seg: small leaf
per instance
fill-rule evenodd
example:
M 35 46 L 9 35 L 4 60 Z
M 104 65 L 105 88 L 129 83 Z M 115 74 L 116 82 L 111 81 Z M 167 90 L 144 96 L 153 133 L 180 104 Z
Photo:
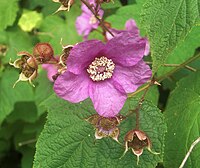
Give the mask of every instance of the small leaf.
M 195 25 L 199 18 L 200 14 L 200 5 L 199 0 L 177 0 L 173 1 L 169 0 L 162 1 L 158 0 L 152 0 L 146 2 L 142 16 L 143 24 L 148 34 L 150 42 L 152 59 L 153 59 L 153 72 L 155 73 L 158 69 L 165 61 L 169 54 L 170 54 L 182 39 L 183 41 L 188 34 Z
M 60 99 L 53 95 L 44 103 L 48 110 L 48 118 L 45 127 L 40 136 L 36 146 L 36 151 L 34 164 L 33 168 L 46 167 L 85 167 L 89 168 L 96 167 L 100 168 L 103 167 L 118 167 L 118 166 L 130 168 L 137 167 L 136 162 L 136 157 L 129 151 L 121 160 L 120 158 L 125 148 L 109 138 L 105 138 L 101 140 L 97 140 L 94 144 L 94 128 L 87 122 L 84 119 L 95 113 L 90 100 L 87 100 L 78 104 L 72 104 Z M 140 112 L 141 116 L 141 129 L 146 132 L 151 139 L 154 151 L 162 153 L 159 155 L 154 155 L 145 150 L 140 159 L 139 168 L 146 167 L 151 168 L 155 168 L 158 162 L 162 162 L 162 158 L 164 134 L 166 127 L 162 115 L 158 109 L 149 102 L 145 102 Z M 123 137 L 127 132 L 135 127 L 135 116 L 134 114 L 120 125 L 120 132 L 121 134 L 119 140 L 121 142 L 123 141 Z M 138 103 L 137 98 L 130 98 L 126 103 L 122 111 L 123 113 L 127 113 L 129 110 L 134 108 L 134 105 Z
M 164 162 L 164 167 L 179 167 L 186 154 L 190 147 L 193 141 L 199 137 L 200 131 L 200 107 L 199 109 L 200 103 L 200 71 L 185 78 L 178 82 L 177 87 L 172 93 L 169 98 L 169 101 L 165 112 L 164 112 L 166 120 L 168 127 L 168 131 L 166 135 L 165 149 Z M 200 158 L 199 160 L 200 147 L 198 144 L 192 152 L 184 168 L 196 168 L 200 167 Z
M 21 17 L 20 18 L 18 24 L 24 32 L 25 31 L 30 32 L 32 29 L 38 27 L 39 24 L 42 20 L 42 14 L 35 12 L 37 11 L 32 11 L 24 10 Z

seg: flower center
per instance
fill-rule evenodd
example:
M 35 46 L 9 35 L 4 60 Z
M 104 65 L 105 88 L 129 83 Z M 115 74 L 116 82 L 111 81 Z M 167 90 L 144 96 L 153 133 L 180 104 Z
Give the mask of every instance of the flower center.
M 90 18 L 89 23 L 92 24 L 96 24 L 97 22 L 97 20 L 93 14 Z
M 107 58 L 103 56 L 99 58 L 95 58 L 95 59 L 89 66 L 87 70 L 88 74 L 89 72 L 90 78 L 94 81 L 100 81 L 111 78 L 115 67 L 115 65 L 112 60 Z

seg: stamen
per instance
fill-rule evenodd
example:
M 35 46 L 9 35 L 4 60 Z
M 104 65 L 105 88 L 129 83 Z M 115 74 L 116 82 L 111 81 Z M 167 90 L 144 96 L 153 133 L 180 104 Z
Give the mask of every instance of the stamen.
M 90 75 L 90 78 L 94 81 L 100 81 L 111 78 L 115 67 L 115 65 L 112 60 L 107 58 L 103 56 L 99 58 L 95 58 L 95 59 L 89 66 L 87 70 L 87 71 Z
M 97 20 L 93 14 L 90 18 L 89 23 L 90 24 L 96 24 L 97 22 Z

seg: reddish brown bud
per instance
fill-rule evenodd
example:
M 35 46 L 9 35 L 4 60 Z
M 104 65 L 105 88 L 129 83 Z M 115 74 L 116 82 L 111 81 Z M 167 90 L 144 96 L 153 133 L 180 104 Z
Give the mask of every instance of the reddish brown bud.
M 54 53 L 53 49 L 49 43 L 39 43 L 37 44 L 36 44 L 33 50 L 33 55 L 37 60 L 38 61 L 41 63 L 45 63 L 51 60 L 54 55 Z

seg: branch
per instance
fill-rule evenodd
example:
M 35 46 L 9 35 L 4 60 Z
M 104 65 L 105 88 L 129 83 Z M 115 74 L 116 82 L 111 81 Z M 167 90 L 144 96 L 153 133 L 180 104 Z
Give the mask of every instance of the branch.
M 199 53 L 194 56 L 185 61 L 184 63 L 180 64 L 181 65 L 177 67 L 170 71 L 164 75 L 158 78 L 158 81 L 162 81 L 163 80 L 169 76 L 170 76 L 174 73 L 181 69 L 182 68 L 187 67 L 185 66 L 189 67 L 187 65 L 195 60 L 200 57 L 200 53 Z
M 84 0 L 81 0 L 82 4 L 83 2 L 93 14 L 95 17 L 100 23 L 100 24 L 104 30 L 108 32 L 109 33 L 114 37 L 113 33 L 106 27 L 102 21 L 98 16 L 97 13 L 96 13 L 88 2 Z
M 139 120 L 139 112 L 145 99 L 146 94 L 147 94 L 150 87 L 154 84 L 155 84 L 155 81 L 153 76 L 149 84 L 145 86 L 144 90 L 143 88 L 144 92 L 138 103 L 138 105 L 135 109 L 130 111 L 126 116 L 126 117 L 130 116 L 134 111 L 136 114 L 136 129 L 139 129 L 139 123 L 140 125 Z M 129 97 L 131 97 L 130 95 Z

